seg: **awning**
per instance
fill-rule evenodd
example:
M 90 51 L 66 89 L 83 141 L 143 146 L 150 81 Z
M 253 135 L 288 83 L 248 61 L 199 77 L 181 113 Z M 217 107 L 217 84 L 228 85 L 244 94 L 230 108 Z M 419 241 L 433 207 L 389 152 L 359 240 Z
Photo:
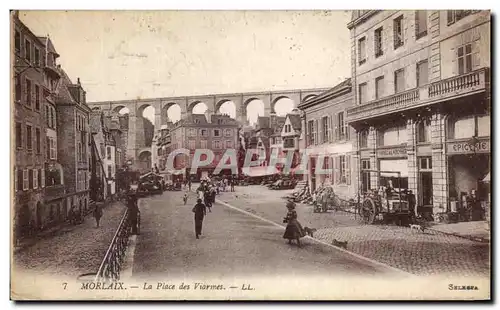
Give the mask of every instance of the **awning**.
M 407 159 L 390 160 L 388 159 L 386 160 L 380 160 L 380 171 L 381 171 L 380 175 L 384 177 L 408 177 L 408 163 Z M 396 173 L 386 173 L 389 172 L 400 172 L 400 176 Z
M 490 172 L 483 178 L 483 182 L 490 182 Z
M 252 177 L 269 176 L 271 175 L 280 174 L 280 172 L 276 167 L 268 166 L 257 166 L 255 167 L 243 167 L 242 172 L 246 175 Z

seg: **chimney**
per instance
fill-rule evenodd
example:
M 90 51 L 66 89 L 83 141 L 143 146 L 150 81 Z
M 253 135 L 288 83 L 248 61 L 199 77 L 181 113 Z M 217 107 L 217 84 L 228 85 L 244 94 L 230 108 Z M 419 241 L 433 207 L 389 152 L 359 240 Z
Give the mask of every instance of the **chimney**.
M 77 79 L 77 84 L 80 85 L 81 85 L 79 76 Z

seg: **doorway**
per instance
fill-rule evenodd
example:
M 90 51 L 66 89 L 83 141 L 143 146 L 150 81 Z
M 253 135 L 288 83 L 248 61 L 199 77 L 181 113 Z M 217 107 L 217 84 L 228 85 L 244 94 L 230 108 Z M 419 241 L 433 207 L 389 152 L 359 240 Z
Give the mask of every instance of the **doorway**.
M 419 157 L 418 161 L 419 169 L 419 185 L 418 204 L 425 207 L 433 205 L 433 189 L 432 166 L 432 157 Z

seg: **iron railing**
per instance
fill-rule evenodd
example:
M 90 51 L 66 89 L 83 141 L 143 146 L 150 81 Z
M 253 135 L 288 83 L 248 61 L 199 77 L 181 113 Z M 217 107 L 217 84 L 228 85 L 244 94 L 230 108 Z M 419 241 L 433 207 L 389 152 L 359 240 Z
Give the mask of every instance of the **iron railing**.
M 124 214 L 117 230 L 103 259 L 101 263 L 98 271 L 95 277 L 95 282 L 112 282 L 120 280 L 120 273 L 125 256 L 131 230 L 130 227 L 129 214 L 127 209 Z

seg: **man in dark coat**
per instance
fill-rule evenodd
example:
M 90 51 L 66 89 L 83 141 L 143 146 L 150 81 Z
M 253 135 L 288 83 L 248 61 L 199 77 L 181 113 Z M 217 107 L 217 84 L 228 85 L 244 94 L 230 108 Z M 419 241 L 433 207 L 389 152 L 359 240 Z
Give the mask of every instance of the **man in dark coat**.
M 204 217 L 206 214 L 206 206 L 203 204 L 201 199 L 198 199 L 196 204 L 193 208 L 192 210 L 195 215 L 195 219 L 194 217 L 195 223 L 195 234 L 197 239 L 199 239 L 199 235 L 201 235 L 202 231 L 202 226 Z
M 129 214 L 129 218 L 133 236 L 138 234 L 138 220 L 140 213 L 138 206 L 138 198 L 135 192 L 131 191 L 128 194 L 127 201 L 127 205 Z
M 205 186 L 204 197 L 204 203 L 207 208 L 208 208 L 209 212 L 211 212 L 211 208 L 212 204 L 211 200 L 212 200 L 211 190 L 206 187 Z

